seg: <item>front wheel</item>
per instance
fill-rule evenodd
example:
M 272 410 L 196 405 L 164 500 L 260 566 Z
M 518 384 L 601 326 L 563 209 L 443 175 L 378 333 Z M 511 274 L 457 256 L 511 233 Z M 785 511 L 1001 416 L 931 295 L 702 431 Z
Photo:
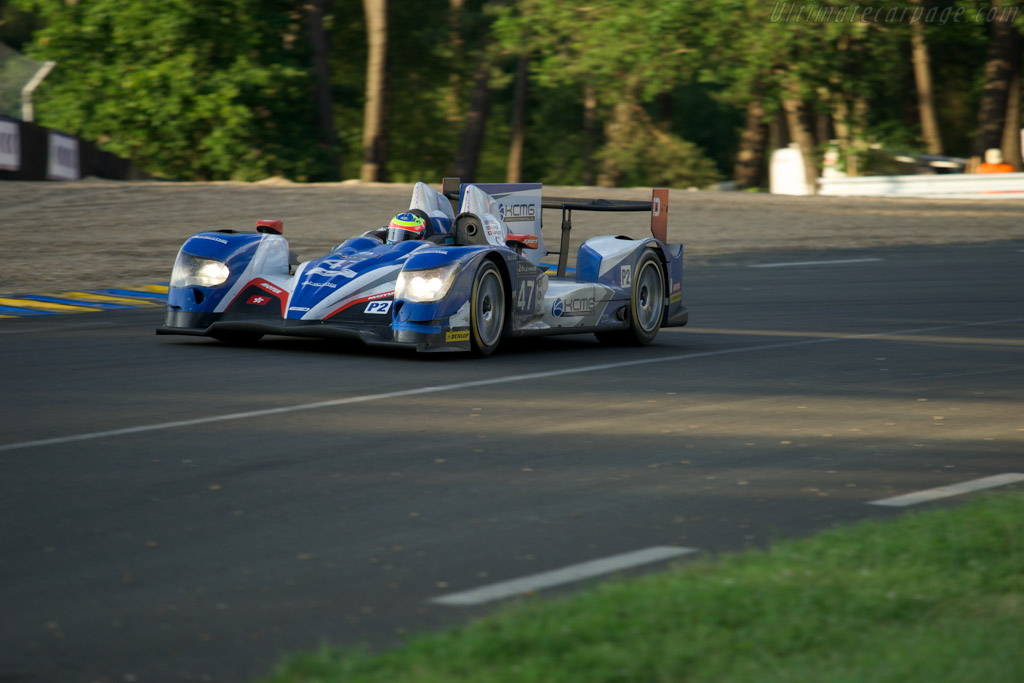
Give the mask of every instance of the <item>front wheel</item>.
M 638 262 L 631 292 L 629 309 L 630 323 L 628 329 L 609 332 L 595 333 L 601 343 L 615 345 L 644 345 L 653 341 L 659 331 L 664 311 L 665 281 L 660 261 L 652 251 L 647 248 Z
M 499 271 L 493 262 L 485 260 L 478 270 L 474 280 L 471 304 L 471 343 L 473 352 L 480 356 L 488 356 L 497 348 L 504 328 L 505 306 L 504 285 Z

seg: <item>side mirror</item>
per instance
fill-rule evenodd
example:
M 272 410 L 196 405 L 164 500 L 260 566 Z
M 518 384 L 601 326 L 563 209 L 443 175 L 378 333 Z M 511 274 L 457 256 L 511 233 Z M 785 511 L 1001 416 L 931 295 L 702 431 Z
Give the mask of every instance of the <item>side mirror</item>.
M 261 219 L 257 221 L 257 231 L 263 233 L 275 234 L 279 235 L 283 234 L 283 221 L 279 220 Z

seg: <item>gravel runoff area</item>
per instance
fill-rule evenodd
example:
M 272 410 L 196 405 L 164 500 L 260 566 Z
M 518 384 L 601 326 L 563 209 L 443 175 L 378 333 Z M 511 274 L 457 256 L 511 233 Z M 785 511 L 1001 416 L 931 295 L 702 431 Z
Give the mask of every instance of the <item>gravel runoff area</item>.
M 345 183 L 297 184 L 275 179 L 254 183 L 125 182 L 88 179 L 76 182 L 0 181 L 0 293 L 23 293 L 128 286 L 167 281 L 178 248 L 188 235 L 207 229 L 253 229 L 258 218 L 282 218 L 292 248 L 302 260 L 316 257 L 346 238 L 380 226 L 408 206 L 412 184 Z M 670 240 L 684 242 L 689 263 L 711 256 L 734 254 L 738 260 L 750 260 L 752 252 L 863 248 L 881 246 L 974 243 L 1024 239 L 1024 199 L 955 199 L 790 197 L 763 194 L 672 190 L 670 197 Z M 646 235 L 649 222 L 644 214 L 574 212 L 570 264 L 582 239 L 607 234 Z M 648 200 L 650 190 L 545 186 L 545 196 Z M 544 232 L 549 251 L 558 251 L 560 215 L 548 210 Z

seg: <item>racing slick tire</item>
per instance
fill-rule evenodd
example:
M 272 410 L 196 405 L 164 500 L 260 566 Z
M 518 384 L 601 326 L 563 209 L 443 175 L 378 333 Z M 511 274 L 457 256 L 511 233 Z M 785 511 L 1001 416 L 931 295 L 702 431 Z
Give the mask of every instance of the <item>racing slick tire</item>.
M 264 335 L 256 332 L 232 331 L 218 331 L 209 333 L 210 336 L 220 342 L 231 345 L 244 346 L 254 344 L 260 340 Z
M 636 268 L 630 299 L 629 313 L 629 326 L 624 330 L 594 333 L 602 344 L 637 346 L 649 344 L 656 336 L 660 328 L 664 312 L 665 290 L 665 278 L 660 261 L 653 251 L 646 249 L 640 258 Z
M 488 260 L 484 260 L 477 271 L 474 279 L 471 302 L 470 331 L 472 351 L 479 356 L 487 356 L 494 352 L 500 341 L 505 326 L 505 293 L 501 275 L 496 265 Z

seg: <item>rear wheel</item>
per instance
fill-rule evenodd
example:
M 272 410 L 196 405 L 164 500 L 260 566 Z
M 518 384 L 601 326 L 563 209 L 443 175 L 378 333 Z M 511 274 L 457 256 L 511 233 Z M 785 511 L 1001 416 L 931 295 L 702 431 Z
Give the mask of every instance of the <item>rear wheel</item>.
M 478 270 L 474 280 L 471 307 L 471 342 L 474 353 L 481 356 L 488 356 L 498 347 L 504 327 L 505 307 L 504 285 L 499 271 L 493 262 L 485 260 Z
M 637 265 L 631 293 L 629 311 L 630 323 L 628 329 L 596 333 L 597 338 L 603 343 L 613 345 L 644 345 L 653 341 L 659 331 L 664 311 L 665 281 L 660 261 L 652 251 L 647 249 L 641 257 Z

